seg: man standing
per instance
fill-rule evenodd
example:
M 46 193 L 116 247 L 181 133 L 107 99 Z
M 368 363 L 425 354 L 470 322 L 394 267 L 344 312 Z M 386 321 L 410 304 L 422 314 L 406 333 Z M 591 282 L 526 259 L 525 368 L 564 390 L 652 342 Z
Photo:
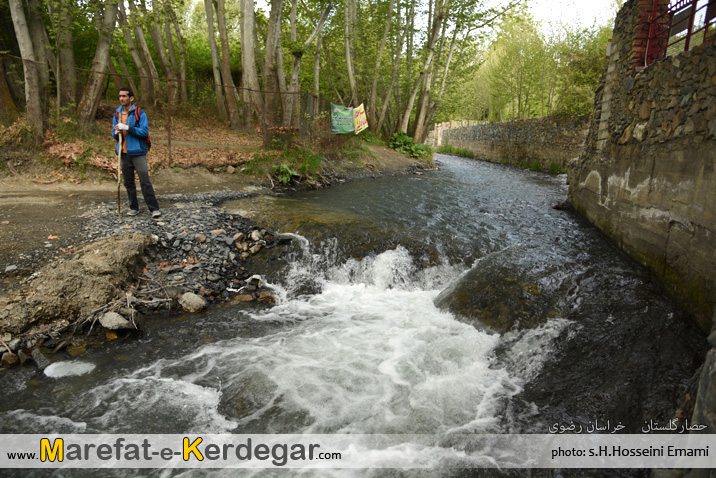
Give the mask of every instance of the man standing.
M 154 218 L 161 216 L 161 212 L 149 176 L 147 159 L 146 155 L 148 150 L 147 141 L 149 134 L 148 120 L 145 112 L 133 104 L 134 98 L 132 90 L 128 88 L 120 88 L 119 93 L 120 107 L 116 110 L 113 120 L 113 137 L 118 143 L 120 134 L 122 134 L 121 168 L 124 179 L 124 184 L 128 195 L 130 210 L 126 215 L 135 217 L 139 212 L 139 206 L 137 196 L 135 180 L 135 170 L 138 175 L 143 196 L 147 206 Z M 119 143 L 116 148 L 118 151 Z

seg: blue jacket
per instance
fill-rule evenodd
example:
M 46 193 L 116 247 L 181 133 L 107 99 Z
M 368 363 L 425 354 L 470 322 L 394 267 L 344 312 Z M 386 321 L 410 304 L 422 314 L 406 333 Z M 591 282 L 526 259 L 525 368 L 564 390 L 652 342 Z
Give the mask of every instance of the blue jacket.
M 148 119 L 143 109 L 140 109 L 140 115 L 138 123 L 135 116 L 135 106 L 133 103 L 128 115 L 128 128 L 126 138 L 126 148 L 128 156 L 137 156 L 146 155 L 148 150 L 146 140 L 149 135 L 149 128 Z M 116 113 L 113 118 L 113 124 L 111 133 L 117 144 L 114 151 L 119 154 L 119 136 L 114 134 L 114 128 L 118 123 L 118 115 L 121 119 L 122 106 L 117 108 Z

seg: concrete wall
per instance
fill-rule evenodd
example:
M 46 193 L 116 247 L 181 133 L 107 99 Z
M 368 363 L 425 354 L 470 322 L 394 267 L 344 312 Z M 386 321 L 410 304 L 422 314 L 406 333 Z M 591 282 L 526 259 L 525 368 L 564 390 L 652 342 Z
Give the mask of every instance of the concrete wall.
M 537 162 L 547 171 L 552 163 L 565 170 L 569 161 L 577 157 L 582 149 L 588 129 L 588 118 L 563 117 L 545 117 L 498 123 L 486 123 L 468 126 L 445 124 L 437 125 L 432 134 L 434 146 L 449 145 L 459 149 L 469 150 L 479 159 L 507 164 L 522 165 Z
M 569 165 L 569 200 L 572 205 L 637 260 L 651 268 L 687 310 L 695 314 L 704 330 L 711 329 L 716 294 L 716 34 L 694 49 L 643 67 L 644 47 L 640 32 L 644 29 L 643 19 L 653 5 L 652 0 L 628 0 L 616 19 L 609 67 L 596 93 L 594 114 L 582 154 Z

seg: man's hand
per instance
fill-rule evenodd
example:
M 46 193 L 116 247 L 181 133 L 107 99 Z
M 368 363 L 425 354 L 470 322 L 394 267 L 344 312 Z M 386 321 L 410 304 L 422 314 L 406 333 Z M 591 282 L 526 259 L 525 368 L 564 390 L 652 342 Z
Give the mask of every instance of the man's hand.
M 129 126 L 123 123 L 118 123 L 115 128 L 116 133 L 117 132 L 122 131 L 127 131 Z

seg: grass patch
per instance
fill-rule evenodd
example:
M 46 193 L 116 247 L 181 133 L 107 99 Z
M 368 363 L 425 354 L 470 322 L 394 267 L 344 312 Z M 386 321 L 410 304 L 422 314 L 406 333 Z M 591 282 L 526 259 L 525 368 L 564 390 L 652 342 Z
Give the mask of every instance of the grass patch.
M 459 156 L 472 159 L 477 159 L 476 155 L 471 151 L 469 150 L 456 148 L 450 145 L 445 145 L 438 148 L 437 152 L 440 153 L 452 155 Z
M 381 146 L 385 146 L 388 144 L 380 136 L 366 129 L 360 136 L 363 142 L 373 145 Z
M 557 163 L 553 161 L 553 162 L 550 163 L 549 168 L 548 170 L 550 174 L 563 174 L 567 172 L 566 170 L 561 168 L 561 166 Z

